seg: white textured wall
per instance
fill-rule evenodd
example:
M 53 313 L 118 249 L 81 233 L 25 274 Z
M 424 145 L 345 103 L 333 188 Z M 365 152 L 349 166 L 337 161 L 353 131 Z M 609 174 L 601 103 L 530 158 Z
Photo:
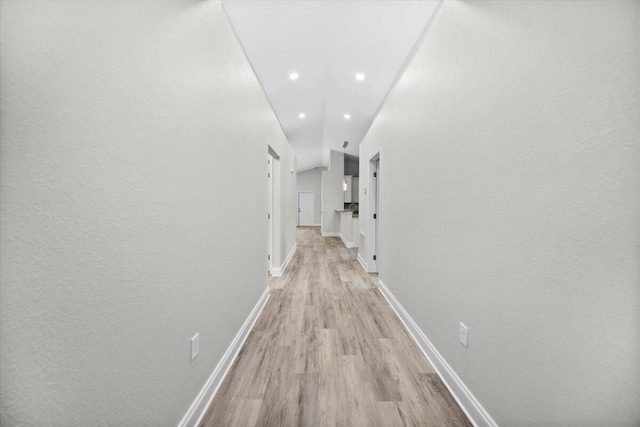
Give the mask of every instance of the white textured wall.
M 2 1 L 0 17 L 1 154 L 0 159 L 1 222 L 0 259 L 0 424 L 4 426 L 136 425 L 175 426 L 183 416 L 266 287 L 266 144 L 271 144 L 281 156 L 285 193 L 283 205 L 295 206 L 295 175 L 288 172 L 295 163 L 291 150 L 220 6 L 211 1 L 170 1 Z M 295 208 L 286 214 L 285 246 L 295 235 Z M 200 355 L 190 364 L 189 338 L 200 332 Z
M 297 192 L 311 191 L 314 192 L 315 205 L 314 206 L 314 224 L 319 225 L 321 224 L 321 219 L 322 179 L 322 174 L 323 168 L 316 168 L 297 173 Z
M 322 172 L 322 232 L 336 234 L 340 232 L 340 219 L 339 215 L 335 209 L 344 210 L 344 193 L 342 190 L 342 184 L 344 180 L 344 153 L 330 150 L 328 169 Z
M 366 176 L 367 160 L 378 147 L 382 147 L 380 277 L 500 426 L 639 426 L 640 422 L 640 216 L 639 1 L 494 2 L 445 1 L 437 11 L 405 73 L 391 92 L 361 147 L 361 176 Z M 457 334 L 460 320 L 469 327 L 469 349 L 460 346 Z

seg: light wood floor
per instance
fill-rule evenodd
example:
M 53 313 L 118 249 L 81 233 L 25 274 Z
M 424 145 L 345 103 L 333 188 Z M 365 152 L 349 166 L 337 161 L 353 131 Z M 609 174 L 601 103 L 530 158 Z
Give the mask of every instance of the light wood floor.
M 356 260 L 356 249 L 346 249 L 339 238 L 321 236 L 317 227 L 299 227 L 298 232 L 298 249 L 284 275 L 270 280 L 271 296 L 232 368 L 214 399 L 201 426 L 382 426 L 471 426 L 469 422 L 424 356 L 414 343 L 389 305 L 377 289 L 377 275 L 368 275 Z

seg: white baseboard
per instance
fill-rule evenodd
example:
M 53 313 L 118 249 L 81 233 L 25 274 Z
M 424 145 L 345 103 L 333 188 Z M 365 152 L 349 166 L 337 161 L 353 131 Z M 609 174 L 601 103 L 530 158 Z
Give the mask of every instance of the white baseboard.
M 383 282 L 379 279 L 379 289 L 392 308 L 398 316 L 417 344 L 436 371 L 441 379 L 461 408 L 467 416 L 472 424 L 477 427 L 497 427 L 496 423 L 441 355 L 406 311 L 391 293 Z
M 282 276 L 291 259 L 297 248 L 297 244 L 295 244 L 283 262 L 280 267 L 274 268 L 272 268 L 271 273 L 272 276 L 276 276 L 277 277 Z
M 178 427 L 197 427 L 202 420 L 215 395 L 236 358 L 248 335 L 263 309 L 270 296 L 269 288 L 267 287 L 230 345 L 200 392 L 183 418 L 178 425 Z
M 325 237 L 339 237 L 340 235 L 340 233 L 338 232 L 322 232 L 322 236 Z
M 339 236 L 344 244 L 347 248 L 352 248 L 354 247 L 353 243 L 350 243 L 346 241 L 342 235 L 339 235 Z
M 360 254 L 359 252 L 357 255 L 357 258 L 359 262 L 367 273 L 368 273 L 368 270 L 366 262 L 363 259 Z

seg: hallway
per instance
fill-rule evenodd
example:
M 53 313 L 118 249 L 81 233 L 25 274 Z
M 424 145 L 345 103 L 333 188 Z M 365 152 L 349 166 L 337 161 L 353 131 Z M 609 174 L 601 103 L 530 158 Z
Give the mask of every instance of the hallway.
M 297 231 L 298 247 L 296 254 L 282 277 L 273 277 L 270 282 L 271 296 L 238 357 L 205 415 L 202 426 L 311 426 L 455 426 L 470 425 L 452 397 L 377 288 L 377 275 L 366 274 L 356 259 L 356 249 L 347 249 L 337 237 L 321 237 L 318 227 L 299 227 Z
M 249 0 L 0 0 L 0 426 L 107 427 L 317 426 L 640 427 L 640 0 L 307 0 L 303 1 Z

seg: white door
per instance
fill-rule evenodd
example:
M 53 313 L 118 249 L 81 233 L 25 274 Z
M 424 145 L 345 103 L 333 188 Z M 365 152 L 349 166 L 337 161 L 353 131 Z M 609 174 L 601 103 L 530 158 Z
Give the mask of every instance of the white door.
M 380 229 L 379 225 L 380 217 L 380 187 L 379 182 L 380 174 L 380 156 L 378 152 L 370 161 L 369 166 L 370 175 L 369 178 L 369 212 L 367 242 L 367 265 L 369 273 L 378 272 L 379 260 L 378 256 L 380 247 Z
M 268 238 L 267 256 L 268 260 L 268 267 L 269 273 L 272 269 L 273 265 L 274 229 L 274 190 L 274 159 L 269 153 L 268 158 L 267 178 L 268 194 L 268 209 L 267 216 Z
M 374 196 L 375 200 L 375 207 L 374 212 L 375 216 L 375 242 L 373 259 L 375 260 L 374 264 L 376 271 L 380 271 L 378 268 L 379 264 L 380 236 L 380 170 L 380 161 L 379 156 L 375 162 L 375 171 L 374 175 L 375 185 L 375 192 Z
M 315 197 L 314 192 L 298 192 L 298 225 L 303 226 L 307 226 L 314 225 Z

